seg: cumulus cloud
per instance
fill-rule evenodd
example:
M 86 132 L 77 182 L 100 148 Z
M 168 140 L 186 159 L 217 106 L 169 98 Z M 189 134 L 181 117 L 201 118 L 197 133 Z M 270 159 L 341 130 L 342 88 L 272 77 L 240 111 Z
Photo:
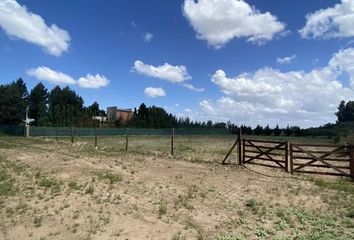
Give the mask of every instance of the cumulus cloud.
M 146 95 L 147 96 L 153 98 L 159 97 L 166 96 L 166 94 L 164 90 L 165 89 L 160 88 L 149 87 L 145 88 L 144 92 Z
M 253 73 L 244 73 L 234 77 L 228 77 L 223 70 L 219 70 L 214 73 L 211 80 L 225 94 L 221 98 L 215 101 L 209 100 L 204 100 L 199 103 L 202 112 L 218 120 L 232 120 L 239 123 L 255 125 L 259 123 L 264 124 L 288 123 L 303 126 L 316 126 L 336 120 L 334 113 L 338 104 L 342 100 L 352 100 L 354 97 L 354 57 L 354 48 L 341 50 L 333 55 L 327 66 L 318 69 L 314 69 L 308 72 L 300 71 L 283 72 L 276 69 L 268 68 L 262 68 Z M 349 88 L 342 85 L 338 78 L 343 73 L 348 74 L 353 88 Z
M 54 24 L 48 26 L 42 18 L 42 17 L 29 11 L 25 6 L 21 6 L 16 0 L 2 0 L 0 3 L 0 25 L 9 36 L 18 38 L 40 46 L 45 49 L 48 53 L 56 56 L 60 56 L 64 52 L 68 50 L 70 42 L 70 36 L 68 32 L 58 27 Z
M 354 30 L 353 26 L 354 20 L 354 0 L 342 0 L 341 3 L 337 4 L 333 7 L 325 9 L 321 9 L 313 13 L 308 14 L 306 17 L 306 24 L 299 32 L 303 38 L 324 38 L 326 39 L 331 38 L 354 37 Z
M 27 74 L 41 81 L 45 81 L 49 82 L 53 84 L 59 84 L 59 85 L 63 84 L 67 85 L 76 84 L 76 80 L 74 79 L 70 76 L 61 72 L 53 70 L 47 67 L 41 66 L 42 67 L 34 68 L 27 70 Z
M 143 36 L 145 42 L 151 42 L 154 36 L 152 33 L 146 32 Z
M 197 34 L 198 39 L 206 40 L 208 44 L 216 48 L 220 48 L 228 42 L 235 38 L 245 38 L 251 42 L 264 42 L 273 39 L 276 34 L 282 32 L 285 28 L 285 24 L 277 20 L 277 17 L 268 12 L 262 13 L 252 6 L 242 0 L 197 0 L 185 0 L 183 7 L 183 15 L 187 18 Z
M 105 76 L 98 74 L 95 75 L 87 74 L 86 77 L 80 77 L 77 82 L 80 87 L 85 88 L 91 88 L 96 89 L 107 86 L 110 82 Z
M 188 73 L 186 67 L 182 65 L 180 66 L 173 66 L 167 63 L 163 65 L 159 66 L 155 66 L 146 64 L 141 61 L 138 60 L 134 62 L 134 64 L 133 70 L 134 70 L 140 74 L 142 74 L 151 77 L 157 78 L 168 81 L 174 83 L 181 83 L 191 78 Z
M 294 54 L 291 56 L 289 56 L 281 58 L 278 57 L 277 60 L 278 63 L 281 64 L 290 64 L 294 59 L 295 61 L 296 55 Z
M 203 88 L 197 88 L 191 84 L 187 83 L 186 83 L 182 85 L 184 86 L 184 87 L 190 90 L 197 92 L 204 92 L 205 89 Z
M 27 70 L 27 74 L 41 81 L 46 81 L 53 84 L 64 85 L 73 85 L 77 84 L 79 87 L 86 88 L 90 88 L 97 89 L 101 87 L 107 86 L 110 82 L 105 76 L 98 74 L 94 75 L 88 74 L 84 77 L 80 77 L 77 81 L 72 77 L 64 73 L 57 71 L 51 69 L 47 67 L 42 66 L 40 67 L 34 68 Z
M 331 60 L 330 59 L 329 65 L 331 68 L 340 72 L 344 72 L 348 74 L 350 83 L 353 89 L 354 89 L 354 48 L 347 48 L 349 49 L 345 49 L 341 50 L 335 54 L 334 55 Z

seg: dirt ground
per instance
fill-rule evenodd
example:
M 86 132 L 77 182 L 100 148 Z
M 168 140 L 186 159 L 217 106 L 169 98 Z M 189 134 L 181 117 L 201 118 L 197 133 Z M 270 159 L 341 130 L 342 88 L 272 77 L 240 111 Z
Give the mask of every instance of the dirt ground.
M 192 138 L 178 139 L 175 157 L 169 156 L 168 140 L 149 137 L 136 138 L 131 144 L 128 151 L 124 151 L 124 139 L 108 139 L 100 142 L 97 148 L 92 147 L 92 140 L 77 139 L 73 145 L 68 141 L 57 142 L 53 139 L 34 138 L 30 139 L 16 138 L 0 138 L 0 239 L 6 240 L 15 239 L 125 239 L 151 239 L 155 240 L 202 239 L 225 240 L 248 239 L 354 239 L 354 184 L 346 179 L 310 177 L 302 175 L 290 175 L 280 170 L 255 166 L 239 167 L 235 165 L 220 165 L 222 158 L 232 144 L 232 137 L 224 138 L 206 137 L 197 143 Z

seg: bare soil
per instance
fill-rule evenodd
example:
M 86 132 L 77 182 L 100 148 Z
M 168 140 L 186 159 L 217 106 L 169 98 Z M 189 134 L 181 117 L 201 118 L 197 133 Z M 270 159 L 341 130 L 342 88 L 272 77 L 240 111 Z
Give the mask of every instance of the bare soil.
M 194 146 L 192 138 L 180 139 L 179 151 L 184 153 L 173 157 L 168 154 L 168 148 L 161 150 L 159 146 L 169 140 L 145 137 L 132 142 L 128 152 L 122 151 L 123 140 L 105 140 L 95 149 L 90 141 L 78 140 L 72 145 L 68 141 L 57 143 L 52 139 L 35 138 L 31 139 L 13 138 L 0 138 L 0 239 L 151 239 L 207 239 L 224 240 L 247 239 L 354 239 L 354 187 L 350 181 L 333 178 L 312 178 L 302 175 L 289 175 L 281 170 L 256 166 L 237 167 L 236 165 L 220 165 L 222 158 L 232 144 L 232 139 L 205 139 Z M 120 147 L 113 147 L 115 142 Z

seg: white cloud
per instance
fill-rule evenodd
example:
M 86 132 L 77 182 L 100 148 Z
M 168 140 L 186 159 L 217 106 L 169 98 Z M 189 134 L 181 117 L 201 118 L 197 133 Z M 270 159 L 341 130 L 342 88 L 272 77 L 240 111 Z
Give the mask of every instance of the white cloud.
M 330 61 L 329 64 L 330 67 L 340 72 L 344 72 L 348 74 L 349 76 L 349 80 L 352 87 L 354 90 L 354 48 L 349 48 L 347 49 L 341 50 L 335 54 L 334 55 Z
M 154 36 L 152 33 L 146 32 L 143 37 L 145 42 L 151 42 Z
M 41 66 L 42 67 L 34 68 L 27 70 L 27 74 L 41 81 L 47 81 L 53 84 L 59 84 L 59 85 L 63 84 L 67 85 L 68 84 L 76 84 L 76 80 L 74 79 L 70 76 L 61 72 L 57 71 L 55 71 L 47 67 Z
M 85 88 L 89 88 L 98 89 L 98 88 L 107 86 L 110 82 L 105 76 L 98 74 L 94 75 L 88 74 L 84 77 L 82 77 L 77 80 L 76 80 L 72 77 L 64 73 L 57 71 L 51 69 L 47 67 L 42 66 L 40 67 L 34 68 L 27 70 L 27 74 L 41 81 L 46 81 L 53 84 L 64 85 L 73 85 L 78 84 L 79 87 Z
M 235 38 L 247 38 L 247 41 L 261 43 L 272 39 L 277 33 L 281 33 L 285 28 L 285 24 L 277 20 L 277 17 L 268 12 L 262 13 L 252 6 L 242 0 L 185 0 L 183 7 L 183 15 L 187 18 L 197 34 L 198 39 L 206 40 L 208 44 L 216 48 L 220 48 L 228 42 Z
M 197 92 L 204 92 L 205 89 L 203 88 L 197 88 L 195 87 L 191 84 L 185 83 L 184 85 L 183 83 L 183 86 L 190 90 Z
M 290 64 L 294 59 L 295 61 L 296 55 L 294 54 L 291 56 L 289 56 L 281 58 L 278 57 L 277 60 L 278 63 L 281 64 Z
M 69 47 L 70 39 L 69 33 L 65 30 L 61 29 L 54 24 L 50 26 L 46 25 L 45 21 L 38 15 L 28 11 L 26 7 L 21 5 L 15 0 L 2 0 L 0 3 L 0 25 L 9 36 L 18 38 L 26 41 L 40 46 L 44 48 L 48 53 L 59 57 L 62 53 L 67 51 Z
M 319 69 L 314 69 L 308 72 L 298 71 L 282 72 L 278 70 L 270 68 L 262 68 L 253 73 L 244 73 L 232 78 L 226 76 L 225 72 L 221 70 L 216 71 L 212 77 L 211 81 L 217 85 L 224 94 L 221 98 L 215 101 L 209 100 L 203 100 L 199 104 L 203 114 L 206 114 L 215 120 L 225 121 L 230 120 L 240 124 L 254 125 L 259 124 L 294 124 L 302 126 L 317 126 L 328 122 L 332 122 L 336 119 L 334 114 L 338 105 L 341 100 L 354 100 L 354 57 L 354 48 L 349 49 L 341 50 L 333 55 L 327 66 Z M 338 78 L 343 73 L 348 74 L 353 88 L 349 88 L 342 85 Z
M 85 88 L 91 88 L 96 89 L 107 86 L 110 82 L 105 76 L 98 74 L 94 75 L 88 74 L 84 77 L 79 78 L 77 82 L 80 87 Z
M 337 4 L 333 7 L 325 9 L 321 9 L 313 13 L 308 14 L 306 17 L 306 24 L 299 32 L 303 38 L 324 38 L 326 39 L 331 38 L 354 37 L 354 30 L 353 26 L 354 20 L 354 0 L 342 0 L 340 4 Z
M 151 65 L 145 64 L 141 61 L 137 60 L 134 63 L 133 71 L 134 70 L 140 74 L 168 81 L 174 83 L 180 83 L 192 78 L 188 75 L 188 73 L 186 67 L 182 65 L 180 66 L 173 66 L 167 63 L 163 65 L 159 66 L 156 67 Z
M 165 91 L 161 88 L 147 87 L 146 89 L 145 87 L 144 93 L 149 97 L 154 98 L 159 97 L 166 96 L 166 95 Z
M 252 96 L 263 96 L 271 94 L 275 94 L 282 91 L 282 87 L 280 85 L 269 82 L 263 81 L 258 81 L 256 82 L 250 79 L 248 75 L 241 75 L 236 78 L 232 79 L 233 78 L 227 78 L 225 72 L 221 70 L 217 70 L 212 77 L 212 82 L 219 86 L 225 94 L 229 95 L 233 95 Z

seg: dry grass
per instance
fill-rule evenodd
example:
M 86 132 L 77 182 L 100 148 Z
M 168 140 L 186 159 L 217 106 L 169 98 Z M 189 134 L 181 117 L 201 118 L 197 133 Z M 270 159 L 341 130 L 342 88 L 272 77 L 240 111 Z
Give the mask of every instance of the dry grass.
M 93 146 L 93 139 L 77 139 L 73 146 L 63 138 L 58 144 L 52 139 L 44 139 L 0 138 L 0 239 L 174 239 L 201 239 L 224 240 L 247 239 L 354 239 L 354 197 L 353 184 L 344 179 L 326 178 L 309 178 L 301 175 L 291 176 L 279 170 L 260 168 L 252 166 L 252 171 L 234 166 L 223 166 L 219 164 L 234 139 L 231 135 L 211 137 L 176 137 L 175 157 L 169 156 L 169 137 L 138 137 L 132 138 L 129 152 L 124 152 L 124 138 L 101 138 L 97 150 Z M 254 172 L 259 172 L 273 177 L 267 177 Z

